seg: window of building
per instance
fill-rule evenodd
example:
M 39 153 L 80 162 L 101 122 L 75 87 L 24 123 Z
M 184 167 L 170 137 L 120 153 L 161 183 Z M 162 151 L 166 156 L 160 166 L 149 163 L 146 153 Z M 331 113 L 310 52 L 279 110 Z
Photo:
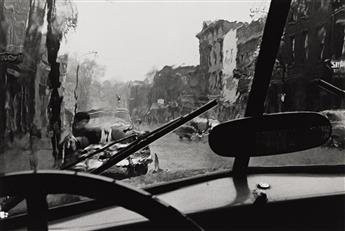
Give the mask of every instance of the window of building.
M 213 57 L 212 55 L 212 62 L 211 60 L 212 64 L 212 65 L 216 65 L 217 63 L 217 53 L 215 49 L 214 49 L 212 53 Z
M 333 2 L 329 0 L 321 0 L 321 4 L 320 2 L 321 6 L 321 8 L 326 8 L 330 6 L 330 2 Z
M 334 30 L 334 35 L 333 50 L 334 48 L 333 54 L 336 59 L 340 58 L 341 56 L 345 56 L 345 24 L 343 20 L 338 20 L 335 25 Z
M 234 61 L 234 55 L 233 48 L 231 48 L 230 53 L 230 63 L 233 63 Z
M 310 50 L 309 43 L 309 39 L 308 32 L 304 32 L 303 34 L 304 48 L 304 59 L 306 62 L 309 58 L 309 48 Z
M 295 62 L 295 36 L 290 36 L 290 51 L 291 57 L 290 64 L 294 64 Z
M 211 55 L 212 54 L 211 52 L 207 59 L 208 65 L 210 68 L 212 66 Z
M 223 84 L 222 71 L 219 71 L 218 76 L 218 85 L 220 90 L 224 89 L 223 88 Z
M 289 23 L 293 23 L 297 21 L 297 10 L 295 8 L 291 8 L 290 13 L 289 11 L 288 21 Z
M 333 57 L 337 59 L 345 55 L 345 24 L 341 21 L 339 21 L 339 22 L 335 24 L 334 30 L 333 53 Z
M 288 16 L 288 22 L 291 23 L 295 23 L 297 21 L 298 7 L 298 1 L 294 0 L 291 2 L 291 6 Z
M 318 38 L 320 42 L 320 50 L 319 59 L 322 60 L 325 58 L 325 45 L 326 37 L 327 33 L 325 28 L 323 25 L 318 31 Z
M 342 56 L 345 56 L 345 26 L 343 26 L 343 41 L 342 52 Z
M 223 41 L 221 41 L 217 44 L 219 44 L 219 58 L 218 62 L 219 64 L 222 63 L 224 54 L 223 53 Z
M 332 4 L 332 8 L 335 10 L 339 9 L 339 8 L 344 6 L 345 5 L 345 1 L 343 0 L 334 0 L 330 3 Z
M 300 0 L 297 8 L 298 13 L 300 17 L 305 17 L 309 16 L 310 10 L 310 8 L 311 0 L 302 0 L 301 2 Z
M 249 63 L 251 59 L 250 53 L 248 52 L 247 51 L 245 56 L 246 60 L 246 63 Z
M 315 9 L 319 9 L 321 6 L 321 0 L 315 0 L 314 3 Z

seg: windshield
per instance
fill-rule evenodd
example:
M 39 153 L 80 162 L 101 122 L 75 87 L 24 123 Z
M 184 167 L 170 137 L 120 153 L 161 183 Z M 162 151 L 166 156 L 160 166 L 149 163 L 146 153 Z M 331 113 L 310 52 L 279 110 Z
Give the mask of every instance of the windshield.
M 217 124 L 230 120 L 244 117 L 250 92 L 270 1 L 112 1 L 84 1 L 80 0 L 56 1 L 54 6 L 46 6 L 44 0 L 38 0 L 32 5 L 23 1 L 0 0 L 0 17 L 3 24 L 0 35 L 1 73 L 0 126 L 1 138 L 0 173 L 34 169 L 68 169 L 94 173 L 94 171 L 133 140 L 127 140 L 107 151 L 75 163 L 85 153 L 96 150 L 109 142 L 131 136 L 137 138 L 193 111 L 214 99 L 218 100 L 218 105 L 187 122 L 180 127 L 116 163 L 101 174 L 141 187 L 232 168 L 235 159 L 217 156 L 208 146 L 208 132 Z M 318 111 L 330 119 L 333 129 L 332 138 L 323 146 L 297 153 L 274 156 L 250 158 L 250 166 L 263 166 L 344 164 L 343 150 L 345 146 L 345 85 L 344 0 L 323 1 L 299 0 L 293 1 L 277 55 L 265 103 L 265 113 L 297 111 Z M 231 137 L 237 134 L 223 134 L 229 137 L 229 149 L 231 149 Z M 55 13 L 55 18 L 48 15 L 52 9 Z

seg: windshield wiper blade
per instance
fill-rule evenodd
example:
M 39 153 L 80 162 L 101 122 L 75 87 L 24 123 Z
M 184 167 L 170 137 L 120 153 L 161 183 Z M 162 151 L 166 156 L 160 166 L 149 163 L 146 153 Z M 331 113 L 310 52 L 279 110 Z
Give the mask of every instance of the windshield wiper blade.
M 102 152 L 116 144 L 120 143 L 127 140 L 131 138 L 138 137 L 138 135 L 132 135 L 113 141 L 105 145 L 101 148 L 87 154 L 82 155 L 81 157 L 74 161 L 64 165 L 59 169 L 63 170 L 66 170 L 79 163 L 101 152 Z M 182 118 L 180 117 L 158 128 L 151 132 L 152 133 L 158 132 L 166 127 L 171 125 L 177 122 L 177 121 Z M 146 137 L 150 134 L 144 134 L 140 137 L 143 138 L 148 138 Z M 136 142 L 138 140 L 136 140 L 131 143 L 131 144 Z
M 340 88 L 328 82 L 321 79 L 316 79 L 312 82 L 314 82 L 321 88 L 332 94 L 336 95 L 340 97 L 345 97 L 345 90 L 343 90 Z
M 198 109 L 184 116 L 182 116 L 154 130 L 148 133 L 141 136 L 136 140 L 131 143 L 126 147 L 118 152 L 102 165 L 98 168 L 91 171 L 90 173 L 99 174 L 126 158 L 135 152 L 145 147 L 151 143 L 182 125 L 201 114 L 207 111 L 218 104 L 216 98 Z M 76 161 L 63 167 L 63 169 L 66 169 L 81 161 L 85 158 L 86 159 L 100 152 L 105 150 L 115 144 L 124 141 L 130 137 L 126 137 L 122 139 L 115 141 L 106 145 L 100 149 L 93 152 L 84 157 L 82 157 Z M 22 197 L 11 197 L 1 205 L 2 211 L 8 211 L 15 206 L 20 203 L 23 199 Z
M 192 112 L 173 121 L 139 138 L 113 156 L 109 158 L 109 160 L 104 163 L 99 167 L 89 172 L 95 174 L 99 174 L 126 158 L 135 152 L 145 147 L 156 140 L 172 131 L 176 129 L 187 122 L 196 117 L 212 108 L 218 104 L 216 98 L 208 103 Z
M 111 142 L 105 145 L 101 148 L 87 154 L 82 155 L 81 157 L 74 161 L 64 165 L 59 169 L 64 170 L 66 170 L 79 163 L 99 153 L 104 151 L 114 145 L 118 143 L 120 143 L 127 140 L 131 138 L 138 137 L 138 135 L 134 134 Z M 182 119 L 182 116 L 154 130 L 149 133 L 144 134 L 139 137 L 142 138 L 147 138 L 150 134 L 155 133 L 162 130 L 169 126 L 176 123 L 177 122 Z M 136 140 L 131 143 L 131 144 L 137 142 L 137 140 Z
M 136 137 L 138 135 L 131 135 L 126 137 L 125 137 L 111 142 L 105 145 L 101 148 L 87 154 L 82 155 L 81 157 L 76 160 L 69 163 L 65 165 L 61 166 L 61 168 L 59 169 L 64 170 L 68 169 L 71 167 L 87 159 L 99 153 L 104 151 L 114 145 L 118 143 L 120 143 L 129 139 L 132 138 Z

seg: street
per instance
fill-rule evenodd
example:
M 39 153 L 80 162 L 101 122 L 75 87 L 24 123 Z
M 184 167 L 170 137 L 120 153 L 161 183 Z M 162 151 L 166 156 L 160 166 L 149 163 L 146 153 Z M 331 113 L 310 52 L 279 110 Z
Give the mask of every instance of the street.
M 213 153 L 208 144 L 207 137 L 204 137 L 202 140 L 192 139 L 192 141 L 185 140 L 179 140 L 178 136 L 174 133 L 170 133 L 153 142 L 150 146 L 151 154 L 156 153 L 158 157 L 160 169 L 170 173 L 177 172 L 185 172 L 198 170 L 211 171 L 222 169 L 231 169 L 233 162 L 233 158 L 220 157 Z M 307 164 L 338 164 L 344 162 L 344 157 L 341 150 L 325 148 L 315 148 L 301 152 L 293 153 L 286 155 L 282 155 L 262 157 L 251 158 L 250 165 L 265 166 L 300 165 Z M 12 149 L 0 155 L 0 173 L 8 172 L 30 170 L 30 151 L 24 148 L 19 147 L 16 149 Z M 37 152 L 38 165 L 38 169 L 52 169 L 53 161 L 49 140 L 46 138 L 39 142 L 40 147 Z M 142 130 L 154 130 L 158 125 L 148 127 L 143 125 L 139 128 Z M 231 149 L 231 142 L 229 142 L 229 152 Z M 153 164 L 151 164 L 150 169 L 153 169 Z M 229 140 L 231 140 L 231 136 L 229 133 Z
M 232 161 L 225 158 L 219 157 L 212 153 L 207 143 L 207 139 L 200 141 L 190 141 L 184 140 L 180 141 L 178 137 L 174 133 L 170 133 L 149 145 L 152 153 L 156 153 L 159 159 L 159 167 L 164 170 L 173 171 L 196 169 L 214 169 L 231 167 Z M 29 170 L 30 168 L 30 151 L 26 149 L 16 148 L 0 155 L 0 172 L 5 172 Z M 48 139 L 44 139 L 44 141 L 40 142 L 41 148 L 37 151 L 38 169 L 52 169 L 53 161 L 50 145 Z M 151 130 L 157 126 L 152 127 L 144 126 L 140 129 L 147 130 Z
M 197 175 L 210 173 L 219 170 L 232 169 L 233 158 L 227 158 L 218 156 L 209 149 L 206 136 L 202 140 L 192 139 L 192 141 L 184 140 L 179 140 L 178 136 L 174 133 L 170 133 L 150 144 L 151 154 L 156 153 L 158 157 L 161 171 L 157 172 L 153 172 L 153 164 L 150 164 L 149 171 L 146 175 L 125 179 L 121 181 L 137 187 L 142 187 L 154 184 L 167 182 Z M 250 166 L 282 166 L 287 165 L 338 164 L 344 162 L 344 153 L 340 150 L 319 147 L 300 152 L 283 155 L 261 157 L 251 158 Z M 30 169 L 30 151 L 18 147 L 0 155 L 0 173 L 28 170 Z M 41 149 L 37 151 L 38 169 L 52 169 L 53 161 L 50 145 L 47 139 L 43 139 L 40 143 Z M 48 199 L 50 207 L 58 204 L 77 201 L 81 198 L 70 195 L 49 195 Z M 25 210 L 25 203 L 21 203 L 13 210 L 13 214 Z M 144 126 L 139 127 L 143 130 L 153 130 L 157 125 L 152 127 Z M 231 149 L 231 142 L 229 142 L 229 152 Z M 229 141 L 231 137 L 229 133 Z

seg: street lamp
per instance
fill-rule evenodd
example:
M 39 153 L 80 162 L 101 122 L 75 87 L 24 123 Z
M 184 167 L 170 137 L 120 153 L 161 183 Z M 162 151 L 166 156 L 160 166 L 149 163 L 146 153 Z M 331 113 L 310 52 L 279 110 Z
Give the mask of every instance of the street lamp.
M 78 87 L 79 75 L 80 62 L 78 62 L 76 70 L 76 83 L 74 91 L 75 104 L 74 111 L 74 116 L 76 115 L 77 111 L 77 102 L 78 98 L 77 91 Z M 92 54 L 97 55 L 98 52 L 96 51 L 90 51 L 86 53 L 81 56 L 82 57 L 86 56 L 87 55 Z

